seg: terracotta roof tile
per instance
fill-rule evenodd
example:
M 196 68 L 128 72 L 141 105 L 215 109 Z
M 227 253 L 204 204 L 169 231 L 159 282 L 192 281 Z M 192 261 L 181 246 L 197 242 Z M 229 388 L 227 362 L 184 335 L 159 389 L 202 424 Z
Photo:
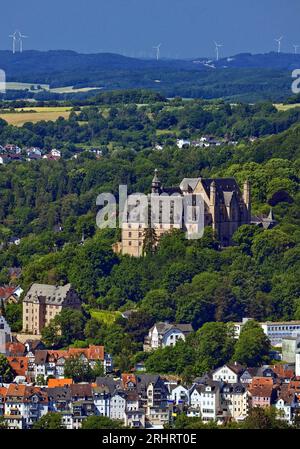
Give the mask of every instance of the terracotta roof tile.
M 70 385 L 74 382 L 72 381 L 74 380 L 65 378 L 63 379 L 49 379 L 48 382 L 48 388 L 62 387 L 65 386 Z
M 28 359 L 25 357 L 18 357 L 12 356 L 14 357 L 7 357 L 7 359 L 10 365 L 16 376 L 22 376 L 26 377 L 27 376 L 28 366 Z

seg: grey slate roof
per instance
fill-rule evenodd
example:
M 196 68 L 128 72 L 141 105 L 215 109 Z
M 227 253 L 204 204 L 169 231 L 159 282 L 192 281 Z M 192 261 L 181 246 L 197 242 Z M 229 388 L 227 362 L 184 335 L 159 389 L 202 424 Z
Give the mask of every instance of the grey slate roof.
M 49 388 L 47 389 L 48 393 L 48 397 L 50 401 L 54 402 L 65 401 L 69 401 L 71 398 L 71 393 L 69 388 L 67 387 L 52 387 L 54 388 Z
M 96 380 L 96 385 L 99 387 L 107 387 L 109 391 L 110 394 L 112 395 L 116 389 L 120 388 L 120 380 L 119 382 L 110 377 L 97 377 Z
M 43 298 L 47 304 L 59 305 L 63 303 L 66 298 L 68 293 L 72 289 L 71 284 L 67 284 L 64 286 L 56 286 L 44 284 L 40 284 L 34 283 L 30 288 L 25 297 L 23 301 L 26 302 L 32 302 L 33 300 Z
M 184 333 L 185 334 L 187 334 L 193 331 L 191 324 L 179 323 L 175 323 L 157 322 L 152 328 L 156 327 L 159 333 L 163 335 L 164 334 L 170 330 L 173 329 L 177 329 Z

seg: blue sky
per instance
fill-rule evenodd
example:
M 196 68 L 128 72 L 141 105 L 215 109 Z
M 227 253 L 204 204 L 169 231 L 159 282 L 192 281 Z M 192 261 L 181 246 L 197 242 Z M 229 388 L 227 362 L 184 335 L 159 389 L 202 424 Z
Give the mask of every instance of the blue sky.
M 284 35 L 282 43 L 282 51 L 289 52 L 293 51 L 292 44 L 300 44 L 300 4 L 299 0 L 123 0 L 12 0 L 0 6 L 0 49 L 9 49 L 11 45 L 8 35 L 18 28 L 29 36 L 25 44 L 25 48 L 42 50 L 53 49 L 71 49 L 83 52 L 98 52 L 102 51 L 115 52 L 137 57 L 154 55 L 153 45 L 162 42 L 161 55 L 167 57 L 176 57 L 214 56 L 214 40 L 224 43 L 221 54 L 227 56 L 242 52 L 267 52 L 275 49 L 274 38 Z

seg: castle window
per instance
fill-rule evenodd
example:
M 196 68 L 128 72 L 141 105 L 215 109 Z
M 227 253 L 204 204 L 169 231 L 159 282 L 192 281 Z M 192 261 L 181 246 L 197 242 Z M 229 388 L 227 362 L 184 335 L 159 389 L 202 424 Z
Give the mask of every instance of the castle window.
M 132 232 L 129 232 L 128 235 L 130 238 L 132 236 Z
M 130 242 L 129 240 L 128 245 L 131 246 L 132 244 L 131 240 Z

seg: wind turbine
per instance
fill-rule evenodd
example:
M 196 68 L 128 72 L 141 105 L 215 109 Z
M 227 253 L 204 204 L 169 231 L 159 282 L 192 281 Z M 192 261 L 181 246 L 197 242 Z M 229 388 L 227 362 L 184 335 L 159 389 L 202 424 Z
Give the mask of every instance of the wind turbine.
M 19 47 L 19 52 L 22 53 L 23 51 L 23 39 L 29 37 L 25 35 L 24 35 L 19 31 L 18 30 L 8 37 L 12 38 L 13 42 L 13 54 L 15 54 L 17 50 L 17 47 Z
M 219 48 L 223 47 L 223 44 L 219 44 L 215 41 L 214 40 L 216 55 L 216 60 L 219 61 Z
M 162 44 L 161 43 L 159 44 L 158 45 L 153 47 L 156 51 L 156 57 L 157 61 L 159 60 L 160 56 L 160 48 Z
M 295 56 L 296 54 L 297 56 L 298 52 L 299 45 L 293 45 L 294 49 Z
M 283 38 L 283 36 L 282 36 L 279 38 L 274 40 L 278 43 L 278 54 L 282 53 L 281 52 L 281 42 Z

